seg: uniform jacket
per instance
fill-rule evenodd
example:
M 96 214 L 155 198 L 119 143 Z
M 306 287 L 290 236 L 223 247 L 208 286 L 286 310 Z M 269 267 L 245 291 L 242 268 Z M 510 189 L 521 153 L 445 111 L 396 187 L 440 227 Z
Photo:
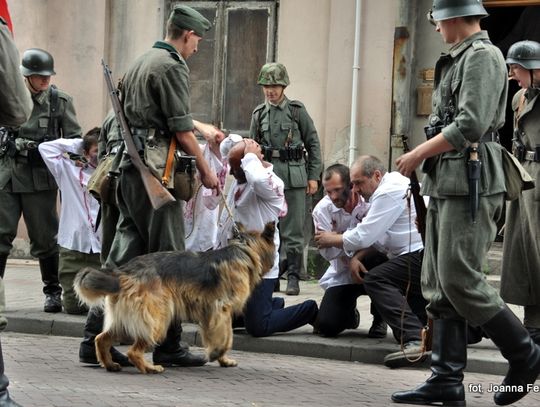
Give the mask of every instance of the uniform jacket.
M 13 127 L 19 126 L 26 121 L 31 112 L 32 106 L 29 92 L 25 85 L 19 69 L 19 55 L 10 33 L 3 19 L 0 17 L 0 126 Z
M 57 187 L 53 177 L 45 165 L 33 165 L 28 158 L 20 153 L 13 158 L 6 156 L 0 158 L 0 189 L 4 189 L 10 180 L 12 193 L 24 193 L 56 189 Z M 33 107 L 30 118 L 19 129 L 17 138 L 22 139 L 32 140 L 38 143 L 54 139 L 54 135 L 48 134 L 50 111 L 50 97 L 51 87 L 45 91 L 32 95 Z M 81 137 L 81 129 L 77 120 L 72 98 L 63 91 L 58 90 L 58 120 L 59 136 L 65 138 Z M 39 153 L 36 148 L 35 152 L 38 157 Z
M 284 98 L 280 105 L 274 106 L 266 102 L 256 107 L 253 112 L 250 129 L 250 136 L 261 144 L 277 149 L 286 146 L 287 138 L 290 130 L 292 130 L 292 138 L 289 147 L 304 147 L 307 152 L 307 163 L 304 159 L 293 161 L 282 162 L 277 158 L 272 159 L 275 173 L 283 180 L 286 189 L 307 187 L 307 180 L 319 180 L 322 169 L 320 142 L 315 126 L 305 107 L 301 102 Z
M 484 135 L 497 130 L 504 124 L 504 120 L 507 92 L 507 71 L 504 59 L 499 49 L 490 44 L 488 36 L 484 30 L 473 35 L 451 48 L 449 53 L 441 56 L 436 65 L 433 98 L 433 112 L 429 122 L 433 122 L 433 114 L 442 120 L 448 112 L 450 105 L 451 123 L 442 129 L 443 136 L 455 149 L 427 160 L 424 167 L 427 172 L 422 187 L 422 193 L 435 198 L 442 198 L 452 196 L 465 196 L 469 194 L 467 171 L 467 161 L 469 157 L 467 149 L 471 143 L 479 142 Z M 502 146 L 493 142 L 482 143 L 478 146 L 482 168 L 479 189 L 479 195 L 491 195 L 506 192 L 502 162 Z
M 504 236 L 501 284 L 501 295 L 504 300 L 513 304 L 526 305 L 538 305 L 540 300 L 540 162 L 522 161 L 522 165 L 536 181 L 534 189 L 522 191 L 521 196 L 516 200 L 507 202 L 507 210 Z M 531 89 L 522 89 L 514 96 L 512 104 L 515 117 L 514 121 L 520 136 L 521 141 L 528 151 L 534 151 L 535 146 L 540 145 L 540 91 Z M 526 95 L 523 106 L 518 115 L 518 108 L 524 94 Z

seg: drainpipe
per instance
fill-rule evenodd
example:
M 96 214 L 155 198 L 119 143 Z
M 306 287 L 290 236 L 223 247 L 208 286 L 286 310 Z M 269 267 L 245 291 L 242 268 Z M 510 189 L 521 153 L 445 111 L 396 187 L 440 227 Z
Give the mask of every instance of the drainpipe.
M 360 44 L 361 22 L 361 18 L 362 0 L 356 0 L 355 30 L 354 49 L 352 85 L 351 117 L 350 128 L 349 153 L 349 167 L 353 163 L 357 156 L 358 149 L 356 141 L 356 129 L 358 97 L 358 77 L 360 68 L 359 64 L 360 56 Z

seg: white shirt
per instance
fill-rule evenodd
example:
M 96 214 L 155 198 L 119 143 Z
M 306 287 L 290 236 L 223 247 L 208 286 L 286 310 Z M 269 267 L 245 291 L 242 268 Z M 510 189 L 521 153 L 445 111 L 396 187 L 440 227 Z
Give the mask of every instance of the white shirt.
M 245 173 L 247 182 L 240 185 L 234 180 L 227 198 L 227 204 L 233 214 L 234 221 L 229 215 L 225 207 L 221 213 L 218 236 L 218 247 L 225 247 L 232 234 L 233 222 L 240 222 L 246 230 L 263 231 L 267 222 L 277 222 L 279 217 L 286 216 L 286 206 L 284 194 L 284 183 L 273 171 L 273 165 L 265 168 L 257 156 L 252 153 L 247 153 L 241 161 L 241 166 Z M 275 259 L 273 267 L 263 278 L 277 278 L 279 273 L 279 232 L 277 228 L 274 235 L 275 251 Z
M 215 194 L 214 190 L 206 188 L 201 184 L 193 198 L 185 204 L 183 209 L 185 232 L 185 244 L 186 250 L 201 251 L 206 251 L 215 247 L 217 242 L 218 223 L 219 213 L 219 205 L 220 199 Z M 216 173 L 220 183 L 221 188 L 223 191 L 228 170 L 227 159 L 222 160 L 211 151 L 209 145 L 206 145 L 200 145 L 204 157 L 209 164 L 210 169 Z
M 70 152 L 82 155 L 82 139 L 59 139 L 39 144 L 39 150 L 48 168 L 54 177 L 61 193 L 61 205 L 58 236 L 58 244 L 67 249 L 85 253 L 101 253 L 101 228 L 95 230 L 97 217 L 99 209 L 99 203 L 87 190 L 88 180 L 96 168 L 89 166 L 85 168 L 76 166 L 66 153 Z
M 355 227 L 362 220 L 369 208 L 369 205 L 361 197 L 358 203 L 351 213 L 341 208 L 336 207 L 332 202 L 330 198 L 326 194 L 317 204 L 314 208 L 312 214 L 314 222 L 315 230 L 343 233 L 348 230 Z M 332 247 L 319 249 L 321 255 L 330 262 L 329 267 L 319 281 L 319 285 L 325 290 L 331 287 L 350 284 L 355 284 L 351 276 L 349 267 L 350 259 L 343 249 Z
M 391 172 L 384 175 L 378 187 L 369 200 L 370 206 L 369 211 L 360 224 L 343 234 L 343 247 L 346 253 L 352 257 L 357 250 L 373 246 L 391 258 L 419 250 L 423 248 L 421 237 L 416 228 L 415 223 L 416 213 L 412 202 L 410 212 L 405 197 L 410 183 L 409 179 L 403 176 L 398 172 Z

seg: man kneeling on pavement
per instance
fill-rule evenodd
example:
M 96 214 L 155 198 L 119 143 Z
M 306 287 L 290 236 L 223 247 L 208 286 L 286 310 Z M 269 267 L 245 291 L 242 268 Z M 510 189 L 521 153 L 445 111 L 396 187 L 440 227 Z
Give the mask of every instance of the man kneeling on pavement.
M 416 214 L 413 204 L 409 207 L 405 198 L 410 183 L 409 179 L 396 172 L 388 172 L 382 162 L 376 157 L 364 155 L 359 157 L 353 164 L 350 170 L 350 182 L 343 186 L 353 189 L 351 195 L 359 195 L 369 206 L 367 213 L 342 233 L 335 228 L 331 230 L 316 230 L 315 241 L 319 248 L 342 248 L 350 258 L 350 269 L 352 277 L 357 284 L 362 284 L 377 312 L 390 327 L 396 340 L 402 343 L 404 350 L 386 355 L 384 362 L 386 366 L 396 368 L 410 365 L 413 361 L 422 362 L 421 333 L 427 321 L 426 302 L 422 295 L 420 281 L 423 252 L 423 243 L 415 225 Z M 480 333 L 469 328 L 469 343 L 478 342 L 483 337 Z M 382 253 L 387 256 L 387 260 L 373 264 L 373 256 Z M 325 173 L 325 188 L 330 197 L 333 187 L 329 182 Z M 332 201 L 337 210 L 337 205 Z M 314 210 L 314 215 L 319 212 Z

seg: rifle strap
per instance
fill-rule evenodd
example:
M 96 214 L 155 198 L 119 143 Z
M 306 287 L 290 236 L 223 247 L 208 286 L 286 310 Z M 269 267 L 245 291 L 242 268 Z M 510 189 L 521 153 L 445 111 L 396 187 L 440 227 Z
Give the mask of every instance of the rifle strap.
M 49 120 L 47 134 L 50 136 L 54 136 L 55 139 L 59 137 L 59 100 L 58 90 L 55 85 L 50 85 L 49 110 Z
M 176 139 L 174 135 L 172 135 L 168 151 L 165 169 L 162 178 L 162 184 L 166 187 L 168 186 L 171 176 L 173 163 L 174 161 L 174 156 L 176 149 Z

